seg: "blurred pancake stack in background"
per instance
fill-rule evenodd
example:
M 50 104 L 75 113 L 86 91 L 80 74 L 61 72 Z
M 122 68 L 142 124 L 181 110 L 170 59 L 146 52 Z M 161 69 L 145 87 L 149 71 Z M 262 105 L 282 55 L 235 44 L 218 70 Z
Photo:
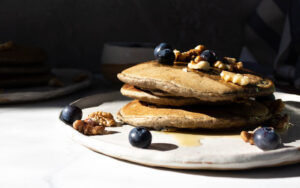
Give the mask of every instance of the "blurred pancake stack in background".
M 46 64 L 48 57 L 45 51 L 41 48 L 17 44 L 9 40 L 8 42 L 0 43 L 0 104 L 35 101 L 48 99 L 72 93 L 76 91 L 89 86 L 92 81 L 92 74 L 88 71 L 75 69 L 61 68 L 54 68 Z
M 47 58 L 46 52 L 42 49 L 36 47 L 32 47 L 15 44 L 13 41 L 7 41 L 9 42 L 0 43 L 0 88 L 14 88 L 34 86 L 47 85 L 51 77 L 51 72 L 50 68 L 46 66 L 45 62 Z

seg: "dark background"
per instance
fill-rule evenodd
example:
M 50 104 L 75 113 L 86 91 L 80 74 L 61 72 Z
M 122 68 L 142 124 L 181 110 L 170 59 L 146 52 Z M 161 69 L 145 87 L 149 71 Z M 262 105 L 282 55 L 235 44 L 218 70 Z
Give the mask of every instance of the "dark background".
M 38 46 L 44 48 L 49 55 L 49 59 L 48 63 L 55 67 L 71 67 L 91 70 L 95 72 L 100 71 L 100 60 L 102 47 L 105 42 L 112 41 L 148 42 L 155 43 L 166 41 L 170 43 L 175 47 L 183 50 L 188 48 L 192 48 L 199 43 L 205 44 L 210 48 L 217 50 L 220 55 L 225 54 L 228 56 L 238 57 L 244 40 L 244 24 L 251 11 L 253 11 L 259 0 L 166 0 L 85 0 L 0 0 L 0 41 L 14 40 L 17 43 Z

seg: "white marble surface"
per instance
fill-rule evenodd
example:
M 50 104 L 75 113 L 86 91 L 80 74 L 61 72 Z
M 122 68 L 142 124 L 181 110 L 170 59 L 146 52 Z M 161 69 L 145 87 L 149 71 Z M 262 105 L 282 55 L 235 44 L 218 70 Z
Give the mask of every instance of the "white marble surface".
M 63 188 L 70 187 L 74 188 L 85 187 L 91 188 L 108 187 L 181 187 L 185 186 L 192 187 L 199 187 L 203 186 L 208 187 L 264 187 L 269 186 L 273 188 L 286 186 L 288 188 L 300 186 L 300 164 L 283 167 L 242 171 L 194 171 L 170 170 L 146 167 L 114 159 L 94 152 L 74 142 L 62 131 L 58 116 L 62 105 L 66 104 L 77 97 L 69 96 L 70 97 L 32 104 L 25 104 L 6 106 L 0 106 L 0 125 L 1 129 L 0 134 L 0 188 L 28 187 L 33 188 Z M 79 95 L 85 95 L 81 92 Z

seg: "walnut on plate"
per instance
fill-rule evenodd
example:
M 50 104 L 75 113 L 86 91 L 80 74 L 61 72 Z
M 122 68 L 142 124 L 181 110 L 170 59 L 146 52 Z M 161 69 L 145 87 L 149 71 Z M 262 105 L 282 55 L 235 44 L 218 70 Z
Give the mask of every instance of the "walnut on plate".
M 105 127 L 107 127 L 116 126 L 117 124 L 114 119 L 112 114 L 107 112 L 99 111 L 89 114 L 88 117 L 84 120 L 76 120 L 73 124 L 73 128 L 86 135 L 101 135 L 106 133 L 105 131 Z
M 85 135 L 100 135 L 105 133 L 105 126 L 100 125 L 94 122 L 95 121 L 83 120 L 76 120 L 73 124 L 73 128 L 82 133 Z
M 108 112 L 98 111 L 96 112 L 94 112 L 88 115 L 88 119 L 91 119 L 96 122 L 100 124 L 98 125 L 102 125 L 108 127 L 115 126 L 117 125 L 114 119 L 112 114 Z
M 247 131 L 242 131 L 240 134 L 241 138 L 247 143 L 251 143 L 249 144 L 254 145 L 253 134 L 254 136 L 253 132 Z

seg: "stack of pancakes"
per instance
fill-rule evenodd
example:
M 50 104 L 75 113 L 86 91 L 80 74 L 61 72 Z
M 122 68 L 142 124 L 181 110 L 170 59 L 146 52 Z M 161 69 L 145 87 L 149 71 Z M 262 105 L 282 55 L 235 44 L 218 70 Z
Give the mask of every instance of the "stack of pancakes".
M 44 64 L 47 59 L 47 55 L 46 55 L 45 51 L 39 48 L 18 45 L 13 43 L 14 42 L 8 41 L 10 42 L 0 43 L 0 88 L 12 88 L 19 87 L 34 86 L 39 85 L 48 84 L 49 79 L 51 78 L 50 69 Z
M 239 72 L 256 81 L 245 86 L 224 81 L 220 75 L 221 70 L 213 68 L 209 71 L 193 70 L 186 71 L 187 69 L 183 66 L 162 64 L 156 61 L 151 61 L 136 65 L 125 70 L 118 74 L 118 78 L 126 84 L 121 89 L 122 94 L 131 98 L 135 99 L 123 107 L 118 114 L 118 118 L 124 122 L 134 126 L 142 126 L 155 129 L 182 128 L 194 129 L 198 128 L 213 129 L 239 128 L 261 126 L 274 117 L 274 110 L 270 109 L 269 105 L 265 105 L 255 100 L 256 97 L 271 95 L 274 91 L 274 85 L 271 80 L 261 77 L 247 70 Z

